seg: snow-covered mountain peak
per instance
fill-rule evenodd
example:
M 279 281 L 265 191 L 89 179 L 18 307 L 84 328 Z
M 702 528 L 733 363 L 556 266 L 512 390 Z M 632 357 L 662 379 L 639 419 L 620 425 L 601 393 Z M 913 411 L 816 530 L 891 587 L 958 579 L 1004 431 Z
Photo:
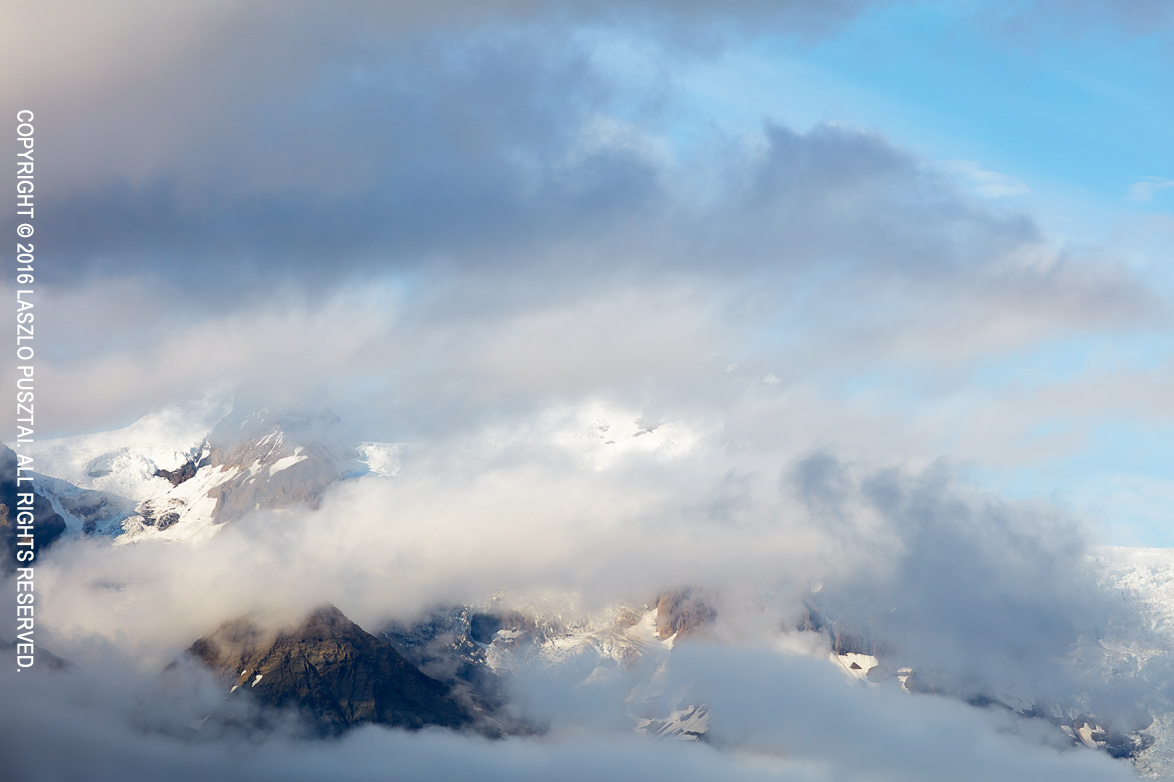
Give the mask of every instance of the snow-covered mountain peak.
M 200 455 L 209 434 L 220 420 L 231 412 L 233 403 L 231 393 L 219 392 L 186 402 L 171 404 L 149 412 L 129 426 L 122 429 L 60 438 L 26 445 L 25 452 L 33 455 L 38 472 L 67 482 L 79 488 L 109 493 L 138 502 L 165 490 L 168 481 L 155 475 L 160 470 L 176 470 Z
M 364 475 L 394 475 L 399 469 L 399 447 L 393 444 L 369 443 L 354 445 L 339 437 L 339 417 L 323 405 L 309 405 L 290 411 L 239 408 L 230 394 L 213 394 L 202 398 L 153 410 L 125 429 L 44 441 L 31 448 L 41 475 L 37 489 L 50 500 L 74 534 L 108 534 L 121 543 L 147 539 L 201 541 L 214 534 L 221 524 L 257 510 L 298 506 L 315 507 L 326 487 L 342 479 Z

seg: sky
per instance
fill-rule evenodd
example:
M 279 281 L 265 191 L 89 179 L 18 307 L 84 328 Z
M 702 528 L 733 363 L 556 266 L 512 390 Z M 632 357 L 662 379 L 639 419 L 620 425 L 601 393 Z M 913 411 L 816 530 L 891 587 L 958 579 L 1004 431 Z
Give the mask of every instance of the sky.
M 0 108 L 36 113 L 38 438 L 123 428 L 150 411 L 227 392 L 241 405 L 291 410 L 311 400 L 344 412 L 360 440 L 412 443 L 414 462 L 397 481 L 348 480 L 326 495 L 320 509 L 247 517 L 196 549 L 64 541 L 42 567 L 44 638 L 84 670 L 68 679 L 0 682 L 35 705 L 26 720 L 0 713 L 0 735 L 34 738 L 70 726 L 47 778 L 84 759 L 90 773 L 125 779 L 127 766 L 263 778 L 279 767 L 309 777 L 347 757 L 356 780 L 392 754 L 416 776 L 475 767 L 493 779 L 571 769 L 582 778 L 673 769 L 683 778 L 937 779 L 966 770 L 976 779 L 1127 779 L 1128 769 L 957 701 L 846 689 L 824 668 L 773 646 L 813 593 L 838 617 L 896 645 L 910 663 L 954 676 L 964 698 L 1006 681 L 1046 703 L 1082 696 L 1110 718 L 1129 719 L 1130 697 L 1165 697 L 1165 684 L 1100 685 L 1059 660 L 1124 609 L 1091 589 L 1088 545 L 1174 547 L 1172 276 L 1166 264 L 1174 247 L 1174 7 L 1163 0 L 1024 0 L 1012 3 L 857 0 L 474 0 L 247 3 L 65 0 L 5 7 L 15 34 L 0 56 Z M 572 593 L 592 610 L 690 582 L 715 588 L 727 644 L 684 649 L 670 670 L 722 711 L 723 746 L 674 751 L 607 732 L 608 707 L 573 688 L 547 739 L 486 744 L 470 737 L 363 730 L 333 745 L 303 748 L 280 736 L 245 750 L 233 741 L 184 744 L 140 728 L 199 717 L 205 699 L 139 714 L 159 668 L 218 622 L 252 609 L 290 618 L 328 599 L 365 627 L 493 593 Z M 822 729 L 847 715 L 860 740 L 844 746 Z M 794 709 L 762 697 L 762 680 L 793 698 Z

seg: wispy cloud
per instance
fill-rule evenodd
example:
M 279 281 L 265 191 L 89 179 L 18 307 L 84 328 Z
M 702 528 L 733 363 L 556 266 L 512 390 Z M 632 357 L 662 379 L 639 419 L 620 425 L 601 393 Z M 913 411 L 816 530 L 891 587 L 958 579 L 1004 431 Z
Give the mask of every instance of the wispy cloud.
M 1150 202 L 1163 190 L 1174 187 L 1174 180 L 1165 179 L 1151 176 L 1135 183 L 1130 186 L 1127 195 L 1128 200 L 1140 202 Z
M 971 190 L 984 198 L 997 199 L 1024 195 L 1031 192 L 1031 188 L 1025 183 L 1010 175 L 985 169 L 976 162 L 963 160 L 941 162 L 940 167 L 950 174 L 957 177 Z

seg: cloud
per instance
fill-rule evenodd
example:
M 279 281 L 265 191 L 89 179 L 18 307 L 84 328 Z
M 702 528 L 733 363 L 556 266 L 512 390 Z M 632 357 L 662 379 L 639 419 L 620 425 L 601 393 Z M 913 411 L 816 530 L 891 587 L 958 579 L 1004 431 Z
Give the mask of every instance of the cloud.
M 403 4 L 359 2 L 328 6 L 307 2 L 287 5 L 279 14 L 243 3 L 178 3 L 146 14 L 142 3 L 120 2 L 96 14 L 83 3 L 20 10 L 21 43 L 6 55 L 29 77 L 11 84 L 0 104 L 38 107 L 38 139 L 55 157 L 40 166 L 44 223 L 62 251 L 58 283 L 81 284 L 83 270 L 100 276 L 155 272 L 187 286 L 214 277 L 259 286 L 269 274 L 303 273 L 320 282 L 323 257 L 353 265 L 390 266 L 471 246 L 510 249 L 516 229 L 530 224 L 553 229 L 570 215 L 590 231 L 592 212 L 625 211 L 647 186 L 644 163 L 609 147 L 565 166 L 566 141 L 612 89 L 588 69 L 575 26 L 645 18 L 655 34 L 674 41 L 692 22 L 774 18 L 783 29 L 812 29 L 855 14 L 865 3 L 846 0 L 835 3 L 588 3 L 532 2 Z M 538 176 L 541 191 L 525 199 L 525 177 Z M 656 33 L 661 18 L 680 22 L 675 31 Z
M 1135 183 L 1130 186 L 1127 197 L 1131 200 L 1141 202 L 1149 202 L 1161 191 L 1174 186 L 1174 180 L 1169 180 L 1156 177 L 1147 177 L 1143 180 Z
M 344 203 L 264 201 L 273 221 L 244 214 L 208 225 L 203 237 L 182 241 L 170 219 L 147 219 L 113 274 L 96 247 L 60 264 L 59 284 L 41 288 L 38 322 L 52 432 L 97 428 L 207 388 L 266 385 L 292 405 L 325 380 L 343 395 L 361 387 L 364 400 L 397 400 L 403 416 L 426 422 L 442 398 L 452 420 L 493 413 L 497 401 L 543 405 L 549 400 L 647 395 L 704 400 L 714 389 L 702 367 L 716 354 L 779 379 L 779 388 L 819 384 L 839 373 L 893 365 L 934 373 L 962 373 L 976 361 L 1076 336 L 1149 328 L 1163 308 L 1123 265 L 1054 248 L 1025 213 L 991 209 L 969 197 L 952 178 L 872 132 L 825 124 L 803 134 L 774 124 L 732 156 L 724 144 L 699 154 L 712 155 L 726 196 L 719 203 L 696 203 L 672 185 L 687 161 L 636 152 L 625 140 L 597 141 L 580 156 L 578 136 L 558 124 L 539 175 L 502 151 L 512 132 L 479 125 L 493 143 L 446 157 L 447 142 L 432 147 L 425 130 L 436 118 L 430 112 L 417 129 L 419 147 L 407 174 L 392 164 L 372 203 L 384 197 L 421 216 L 401 223 L 367 204 L 354 212 Z M 211 240 L 250 249 L 251 257 L 207 256 Z
M 815 778 L 939 779 L 1125 779 L 1131 772 L 1123 765 L 1081 752 L 1064 752 L 1058 741 L 1048 739 L 1049 729 L 943 699 L 907 695 L 895 686 L 872 689 L 848 685 L 832 667 L 819 660 L 801 657 L 791 658 L 754 649 L 722 650 L 700 646 L 682 648 L 670 663 L 671 678 L 679 684 L 693 683 L 693 693 L 710 705 L 714 739 L 740 748 L 779 753 L 792 766 L 820 769 Z
M 1092 636 L 1109 609 L 1093 588 L 1096 578 L 1083 559 L 1083 532 L 1075 521 L 1049 508 L 1015 504 L 956 485 L 941 464 L 914 476 L 891 469 L 862 476 L 830 457 L 819 456 L 800 463 L 793 485 L 813 512 L 842 527 L 841 536 L 860 535 L 850 520 L 860 505 L 881 517 L 874 522 L 890 536 L 889 545 L 877 552 L 870 567 L 845 583 L 827 582 L 816 600 L 835 621 L 890 649 L 914 668 L 947 672 L 966 698 L 1006 688 L 1032 700 L 1058 700 L 1075 688 L 1060 660 L 1082 636 Z
M 883 252 L 911 267 L 932 257 L 939 268 L 1037 241 L 1037 230 L 1025 216 L 977 209 L 904 151 L 873 135 L 830 125 L 806 134 L 768 126 L 758 164 L 738 164 L 751 154 L 722 139 L 693 158 L 653 153 L 622 131 L 599 135 L 598 127 L 625 128 L 624 106 L 636 105 L 646 133 L 663 146 L 671 134 L 672 60 L 693 54 L 662 44 L 667 73 L 647 90 L 606 77 L 590 44 L 550 19 L 508 28 L 492 23 L 420 31 L 405 8 L 354 4 L 326 18 L 311 4 L 271 22 L 247 5 L 205 7 L 178 6 L 163 17 L 136 16 L 136 43 L 99 59 L 110 68 L 140 45 L 149 49 L 104 84 L 113 93 L 93 102 L 72 92 L 43 94 L 42 138 L 57 157 L 46 166 L 45 232 L 53 236 L 59 262 L 44 271 L 46 281 L 68 288 L 132 276 L 239 302 L 281 280 L 314 289 L 382 274 L 417 273 L 440 263 L 464 272 L 543 274 L 569 247 L 587 268 L 667 266 L 668 258 L 780 265 L 881 261 Z M 713 167 L 712 187 L 734 194 L 723 209 L 693 214 L 678 186 L 697 165 Z M 857 5 L 787 4 L 796 13 L 848 15 Z M 177 36 L 178 61 L 158 65 L 154 42 Z M 680 14 L 753 14 L 767 5 L 720 11 L 698 2 Z M 373 21 L 377 27 L 359 37 L 359 20 Z M 516 13 L 529 6 L 521 2 L 501 6 Z M 742 181 L 753 182 L 753 193 L 738 193 Z M 655 3 L 649 13 L 673 14 Z
M 980 196 L 991 199 L 1008 198 L 1032 192 L 1025 183 L 1010 175 L 984 169 L 975 162 L 959 160 L 960 161 L 947 161 L 941 164 L 944 170 L 957 176 L 966 183 Z
M 46 644 L 83 665 L 95 638 L 157 668 L 225 618 L 252 611 L 277 622 L 292 622 L 325 600 L 333 602 L 368 629 L 413 616 L 432 606 L 481 600 L 503 589 L 520 601 L 548 596 L 589 613 L 616 603 L 639 604 L 672 585 L 694 584 L 715 594 L 722 635 L 739 643 L 773 643 L 799 620 L 810 583 L 823 583 L 816 603 L 826 615 L 888 651 L 893 662 L 949 675 L 964 696 L 1010 691 L 1027 700 L 1058 702 L 1085 690 L 1084 674 L 1056 664 L 1084 636 L 1092 637 L 1108 612 L 1093 591 L 1080 525 L 1051 509 L 1004 501 L 959 485 L 940 465 L 921 471 L 851 465 L 826 454 L 793 461 L 785 447 L 727 447 L 729 433 L 670 417 L 650 432 L 637 426 L 637 412 L 614 410 L 608 433 L 614 444 L 594 437 L 602 409 L 554 411 L 528 425 L 516 419 L 414 449 L 395 480 L 368 478 L 336 486 L 317 511 L 264 512 L 233 523 L 200 547 L 141 544 L 116 548 L 85 538 L 61 544 L 38 571 L 45 597 Z
M 1105 2 L 1101 0 L 1032 0 L 1026 3 L 1003 6 L 994 11 L 986 10 L 985 15 L 999 20 L 999 27 L 1017 37 L 1033 37 L 1044 31 L 1052 32 L 1058 30 L 1067 35 L 1103 35 L 1107 32 L 1130 37 L 1158 36 L 1168 38 L 1174 30 L 1174 14 L 1169 5 L 1161 0 L 1121 0 L 1117 2 Z

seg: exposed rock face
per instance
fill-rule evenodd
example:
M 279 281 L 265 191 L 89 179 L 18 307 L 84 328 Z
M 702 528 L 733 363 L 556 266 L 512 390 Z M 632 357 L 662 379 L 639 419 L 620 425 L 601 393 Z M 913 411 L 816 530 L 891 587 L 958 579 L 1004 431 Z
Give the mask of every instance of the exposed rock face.
M 332 606 L 315 611 L 299 628 L 268 637 L 247 619 L 226 623 L 214 633 L 195 642 L 188 651 L 220 676 L 235 698 L 245 692 L 263 706 L 297 709 L 324 735 L 335 735 L 357 724 L 372 723 L 414 729 L 430 725 L 458 728 L 473 722 L 469 712 L 452 698 L 446 685 L 422 673 L 386 642 L 367 633 Z
M 1153 724 L 1153 717 L 1143 712 L 1135 716 L 1133 723 L 1127 726 L 1128 732 L 1101 725 L 1099 721 L 1091 715 L 1080 713 L 1061 726 L 1065 732 L 1076 741 L 1091 748 L 1101 749 L 1116 758 L 1130 758 L 1147 749 L 1154 743 L 1153 738 L 1140 732 Z
M 175 470 L 157 469 L 154 474 L 167 480 L 175 487 L 195 476 L 198 469 L 207 464 L 206 459 L 197 464 L 196 460 L 190 459 Z
M 142 520 L 142 524 L 163 531 L 173 526 L 181 520 L 180 513 L 171 507 L 183 507 L 179 505 L 171 505 L 166 498 L 162 500 L 147 500 L 138 507 L 138 514 Z
M 3 564 L 0 568 L 0 572 L 12 572 L 20 563 L 16 560 L 17 548 L 17 460 L 15 452 L 6 446 L 0 444 L 0 543 L 3 547 Z M 38 494 L 34 494 L 32 509 L 34 516 L 33 528 L 34 544 L 31 549 L 34 553 L 34 563 L 43 550 L 50 546 L 67 529 L 64 519 L 54 511 L 50 501 Z M 21 488 L 21 493 L 33 490 L 27 482 Z M 19 549 L 29 550 L 23 546 Z
M 264 410 L 241 419 L 231 416 L 216 427 L 209 439 L 208 469 L 235 473 L 232 478 L 216 485 L 207 494 L 217 501 L 212 517 L 219 523 L 238 518 L 251 511 L 302 506 L 316 508 L 325 489 L 342 477 L 337 458 L 323 442 L 331 427 L 339 420 L 329 409 L 300 415 L 276 415 Z
M 660 640 L 667 639 L 675 635 L 680 638 L 695 634 L 716 618 L 716 612 L 697 594 L 691 588 L 682 590 L 665 592 L 660 595 L 657 604 L 657 629 Z

